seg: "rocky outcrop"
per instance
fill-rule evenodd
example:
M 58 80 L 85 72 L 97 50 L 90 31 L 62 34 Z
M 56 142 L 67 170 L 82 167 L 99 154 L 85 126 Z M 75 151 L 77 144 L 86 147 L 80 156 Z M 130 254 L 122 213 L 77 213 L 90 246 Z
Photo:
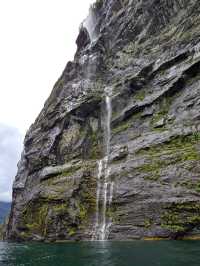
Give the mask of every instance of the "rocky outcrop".
M 109 173 L 114 183 L 112 204 L 106 214 L 112 220 L 108 238 L 114 240 L 155 238 L 181 238 L 200 234 L 200 100 L 200 4 L 198 0 L 99 0 L 92 6 L 89 16 L 82 26 L 77 41 L 78 48 L 73 62 L 69 62 L 55 86 L 43 109 L 26 135 L 22 157 L 18 167 L 18 172 L 13 187 L 13 198 L 12 209 L 5 238 L 15 240 L 87 240 L 91 238 L 95 221 L 98 160 L 104 156 L 105 144 L 103 131 L 105 118 L 105 87 L 112 87 L 112 110 Z

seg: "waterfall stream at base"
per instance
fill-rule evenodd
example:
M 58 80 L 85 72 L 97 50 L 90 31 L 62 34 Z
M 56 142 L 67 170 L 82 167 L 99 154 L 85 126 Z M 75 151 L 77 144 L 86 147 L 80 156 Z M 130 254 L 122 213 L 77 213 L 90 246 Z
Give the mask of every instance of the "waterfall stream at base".
M 112 88 L 106 88 L 105 93 L 106 97 L 105 98 L 106 109 L 105 118 L 104 134 L 105 142 L 105 157 L 98 161 L 97 187 L 96 198 L 96 217 L 94 229 L 92 235 L 92 240 L 107 240 L 109 233 L 109 229 L 112 223 L 111 218 L 107 217 L 107 212 L 111 205 L 113 196 L 114 182 L 110 178 L 110 168 L 109 164 L 110 156 L 110 149 L 111 129 L 112 107 L 111 99 L 112 93 Z

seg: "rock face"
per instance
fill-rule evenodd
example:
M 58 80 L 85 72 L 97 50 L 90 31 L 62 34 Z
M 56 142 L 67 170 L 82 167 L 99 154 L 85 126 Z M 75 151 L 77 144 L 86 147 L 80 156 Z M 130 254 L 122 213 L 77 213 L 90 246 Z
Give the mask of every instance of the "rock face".
M 91 239 L 96 217 L 98 162 L 105 154 L 104 126 L 105 116 L 105 88 L 112 87 L 112 112 L 109 169 L 109 175 L 114 184 L 112 203 L 105 215 L 112 221 L 109 228 L 108 239 L 118 240 L 155 238 L 180 238 L 200 235 L 200 66 L 200 0 L 99 0 L 92 6 L 89 16 L 83 24 L 77 40 L 77 51 L 73 62 L 69 62 L 38 117 L 27 133 L 24 143 L 24 149 L 13 188 L 13 200 L 11 213 L 5 238 L 13 240 L 86 240 Z

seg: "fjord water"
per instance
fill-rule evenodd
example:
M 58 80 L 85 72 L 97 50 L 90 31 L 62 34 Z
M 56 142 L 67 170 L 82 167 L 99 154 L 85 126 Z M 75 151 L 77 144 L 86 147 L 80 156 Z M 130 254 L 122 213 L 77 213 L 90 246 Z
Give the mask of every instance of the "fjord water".
M 17 244 L 0 242 L 0 266 L 24 266 L 28 265 L 33 266 L 112 266 L 200 266 L 200 241 L 155 241 L 145 242 L 141 241 L 127 242 L 100 242 L 65 243 L 67 244 L 38 244 L 34 243 L 30 244 Z

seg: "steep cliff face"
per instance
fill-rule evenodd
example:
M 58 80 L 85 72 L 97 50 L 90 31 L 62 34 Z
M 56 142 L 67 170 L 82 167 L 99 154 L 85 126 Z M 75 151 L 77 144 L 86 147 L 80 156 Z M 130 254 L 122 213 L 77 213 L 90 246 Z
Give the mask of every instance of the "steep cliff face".
M 139 239 L 155 237 L 164 238 L 174 238 L 200 235 L 200 81 L 200 0 L 100 0 L 93 5 L 89 16 L 83 24 L 77 39 L 77 51 L 73 62 L 69 62 L 53 90 L 42 111 L 28 132 L 24 142 L 24 149 L 13 188 L 13 204 L 6 235 L 6 239 L 21 240 L 60 240 Z

